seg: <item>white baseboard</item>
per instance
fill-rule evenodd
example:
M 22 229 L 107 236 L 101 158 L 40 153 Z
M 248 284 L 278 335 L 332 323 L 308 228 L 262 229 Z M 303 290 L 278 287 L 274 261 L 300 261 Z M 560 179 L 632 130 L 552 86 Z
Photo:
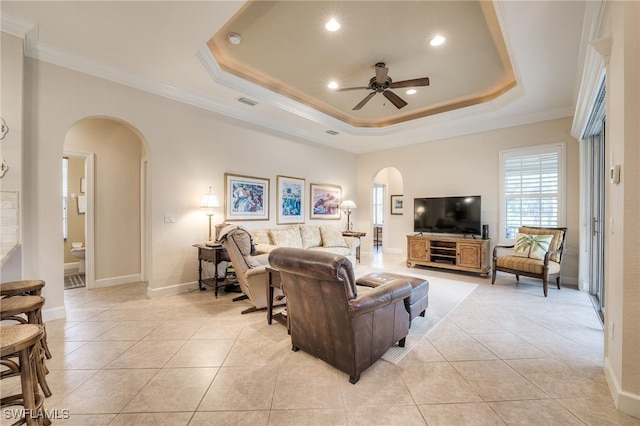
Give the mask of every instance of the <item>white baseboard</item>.
M 608 357 L 605 357 L 604 364 L 604 371 L 607 382 L 615 404 L 618 410 L 634 417 L 640 418 L 640 395 L 632 393 L 622 390 L 620 385 L 614 373 Z
M 53 320 L 66 318 L 66 310 L 64 306 L 60 306 L 62 307 L 58 307 L 47 309 L 43 309 L 42 313 L 44 322 L 45 321 L 49 321 Z
M 79 262 L 73 262 L 69 263 L 65 263 L 64 266 L 64 270 L 66 271 L 68 270 L 79 269 Z
M 198 288 L 198 283 L 194 281 L 194 282 L 185 283 L 167 286 L 159 288 L 153 288 L 147 287 L 147 297 L 154 298 L 172 295 L 184 293 L 195 288 Z
M 94 288 L 98 288 L 109 287 L 124 284 L 137 282 L 141 282 L 141 274 L 134 274 L 130 275 L 96 280 L 95 279 Z

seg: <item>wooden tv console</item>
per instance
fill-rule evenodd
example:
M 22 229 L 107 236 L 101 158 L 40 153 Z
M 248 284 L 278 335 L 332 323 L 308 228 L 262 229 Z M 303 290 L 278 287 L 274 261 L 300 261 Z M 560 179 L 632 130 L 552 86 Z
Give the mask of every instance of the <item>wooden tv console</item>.
M 449 237 L 428 235 L 407 235 L 407 267 L 418 265 L 470 272 L 478 273 L 483 277 L 487 277 L 490 271 L 489 257 L 490 240 L 459 237 Z

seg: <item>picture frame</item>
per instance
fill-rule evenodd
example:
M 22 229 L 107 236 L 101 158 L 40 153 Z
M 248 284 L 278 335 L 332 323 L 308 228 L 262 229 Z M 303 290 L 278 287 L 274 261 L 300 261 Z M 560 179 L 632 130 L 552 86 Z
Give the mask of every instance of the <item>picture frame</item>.
M 402 215 L 403 213 L 403 195 L 391 195 L 390 198 L 390 214 L 393 215 Z
M 295 177 L 280 175 L 276 175 L 277 185 L 277 194 L 276 198 L 277 208 L 277 224 L 297 224 L 305 222 L 305 179 Z
M 341 211 L 339 207 L 342 200 L 341 193 L 341 186 L 337 185 L 310 183 L 310 219 L 333 219 L 338 220 L 341 216 Z
M 269 220 L 270 180 L 265 178 L 225 173 L 223 178 L 225 179 L 224 202 L 225 220 L 233 221 L 250 220 Z

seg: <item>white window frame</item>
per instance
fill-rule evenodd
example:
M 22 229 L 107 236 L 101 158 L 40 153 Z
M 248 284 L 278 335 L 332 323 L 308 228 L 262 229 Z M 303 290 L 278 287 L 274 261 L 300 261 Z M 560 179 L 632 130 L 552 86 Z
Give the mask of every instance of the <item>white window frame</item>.
M 372 197 L 372 221 L 374 226 L 382 226 L 384 222 L 384 203 L 386 191 L 386 185 L 382 183 L 374 183 Z M 380 188 L 381 190 L 381 195 L 379 200 L 376 194 Z
M 498 237 L 499 243 L 511 243 L 515 240 L 507 238 L 506 213 L 506 202 L 507 196 L 505 193 L 505 173 L 504 166 L 507 159 L 527 156 L 548 154 L 552 152 L 558 154 L 558 211 L 557 218 L 558 222 L 556 226 L 561 227 L 566 223 L 566 142 L 558 142 L 554 143 L 521 148 L 500 150 L 499 173 L 499 198 L 500 202 L 499 221 L 499 232 Z
M 66 242 L 68 235 L 68 214 L 69 202 L 68 179 L 68 169 L 69 157 L 63 157 L 62 166 L 62 201 L 63 207 L 63 237 Z

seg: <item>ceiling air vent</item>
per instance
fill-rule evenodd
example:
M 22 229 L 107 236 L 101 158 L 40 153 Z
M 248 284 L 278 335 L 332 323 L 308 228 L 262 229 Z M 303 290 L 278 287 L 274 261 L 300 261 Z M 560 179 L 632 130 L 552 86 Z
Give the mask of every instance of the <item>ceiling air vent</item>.
M 330 135 L 334 136 L 339 134 L 339 132 L 332 130 L 327 130 L 326 133 Z
M 257 102 L 250 99 L 243 97 L 241 97 L 237 99 L 238 102 L 243 103 L 250 106 L 254 106 L 257 105 Z

